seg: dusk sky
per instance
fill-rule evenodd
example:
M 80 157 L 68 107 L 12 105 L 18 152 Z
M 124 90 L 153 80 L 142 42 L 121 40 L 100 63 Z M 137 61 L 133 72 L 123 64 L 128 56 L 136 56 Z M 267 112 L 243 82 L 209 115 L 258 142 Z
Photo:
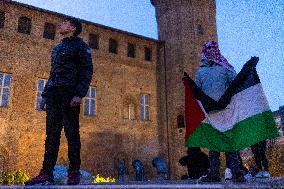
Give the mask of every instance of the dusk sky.
M 284 105 L 284 0 L 216 0 L 217 4 L 217 21 L 218 41 L 222 53 L 235 68 L 238 73 L 245 62 L 252 56 L 259 56 L 260 60 L 257 69 L 265 92 L 272 110 L 275 110 Z M 157 39 L 157 25 L 155 17 L 155 10 L 149 0 L 66 0 L 62 1 L 56 0 L 16 0 L 20 2 L 49 10 L 73 16 L 104 25 L 141 35 Z

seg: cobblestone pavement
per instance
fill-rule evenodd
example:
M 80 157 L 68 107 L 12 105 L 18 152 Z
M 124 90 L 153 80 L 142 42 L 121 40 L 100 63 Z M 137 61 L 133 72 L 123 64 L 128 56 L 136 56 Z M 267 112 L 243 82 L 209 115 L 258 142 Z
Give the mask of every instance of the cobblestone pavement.
M 284 189 L 284 177 L 276 177 L 278 178 L 260 179 L 255 179 L 248 181 L 244 183 L 234 183 L 230 181 L 223 182 L 217 183 L 198 183 L 198 181 L 191 181 L 187 180 L 179 181 L 174 181 L 156 182 L 152 181 L 148 182 L 133 182 L 125 183 L 107 184 L 85 185 L 67 186 L 69 185 L 49 185 L 41 186 L 43 185 L 27 186 L 0 186 L 0 189 L 151 189 L 172 189 L 176 188 L 181 189 L 206 189 L 213 188 L 217 189 L 221 188 L 228 189 L 252 189 L 256 188 L 265 189 L 269 188 L 278 189 Z

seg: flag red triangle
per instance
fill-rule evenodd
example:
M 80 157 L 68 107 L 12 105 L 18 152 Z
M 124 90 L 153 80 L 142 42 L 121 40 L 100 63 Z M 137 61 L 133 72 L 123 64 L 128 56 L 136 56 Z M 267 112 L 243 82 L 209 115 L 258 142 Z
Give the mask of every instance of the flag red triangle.
M 205 115 L 197 101 L 187 79 L 184 79 L 183 82 L 184 82 L 185 90 L 185 120 L 186 128 L 185 139 L 189 139 L 188 138 L 194 131 L 205 118 Z

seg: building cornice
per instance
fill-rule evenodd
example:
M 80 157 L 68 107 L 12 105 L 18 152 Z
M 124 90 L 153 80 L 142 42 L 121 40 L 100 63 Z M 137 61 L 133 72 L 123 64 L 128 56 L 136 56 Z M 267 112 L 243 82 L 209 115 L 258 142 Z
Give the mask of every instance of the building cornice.
M 128 35 L 129 36 L 142 39 L 145 40 L 155 42 L 155 43 L 160 41 L 159 40 L 152 38 L 129 32 L 111 27 L 96 23 L 82 19 L 78 18 L 75 18 L 81 21 L 83 23 L 96 26 L 97 27 L 119 33 Z M 71 16 L 60 13 L 44 9 L 30 5 L 14 1 L 5 1 L 1 3 L 14 5 L 19 6 L 32 10 L 44 13 L 53 15 L 64 18 L 65 17 L 73 17 Z

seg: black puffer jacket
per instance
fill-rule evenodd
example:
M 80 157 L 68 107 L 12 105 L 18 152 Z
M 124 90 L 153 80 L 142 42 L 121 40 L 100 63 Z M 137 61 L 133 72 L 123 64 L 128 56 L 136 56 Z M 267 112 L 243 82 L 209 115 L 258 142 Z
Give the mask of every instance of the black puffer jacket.
M 62 86 L 66 86 L 72 88 L 74 91 L 74 96 L 84 97 L 88 90 L 90 83 L 92 79 L 93 70 L 93 66 L 90 48 L 88 46 L 81 38 L 77 37 L 71 37 L 69 38 L 65 38 L 52 50 L 51 59 L 51 69 L 49 78 L 42 94 L 42 97 L 45 98 L 53 87 Z

